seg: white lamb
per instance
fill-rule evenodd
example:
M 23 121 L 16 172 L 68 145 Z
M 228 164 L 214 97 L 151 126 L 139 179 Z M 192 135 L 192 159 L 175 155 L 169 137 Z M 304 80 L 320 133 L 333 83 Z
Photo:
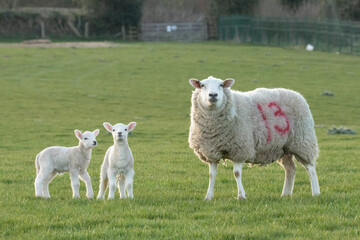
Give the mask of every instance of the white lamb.
M 119 123 L 113 126 L 109 122 L 104 122 L 103 124 L 106 130 L 113 134 L 114 145 L 109 147 L 105 155 L 103 163 L 101 167 L 99 192 L 97 198 L 98 199 L 104 199 L 108 183 L 109 185 L 109 190 L 108 199 L 113 199 L 115 194 L 116 188 L 116 180 L 118 180 L 118 187 L 120 194 L 120 199 L 128 197 L 132 199 L 133 197 L 133 179 L 135 173 L 133 169 L 134 161 L 133 156 L 128 144 L 127 139 L 128 133 L 134 129 L 136 125 L 136 122 L 132 122 L 127 125 Z M 126 187 L 127 196 L 126 196 L 125 189 Z
M 262 88 L 247 92 L 241 92 L 230 90 L 235 80 L 231 79 L 221 80 L 211 76 L 204 80 L 190 79 L 190 84 L 196 89 L 192 95 L 191 120 L 189 139 L 190 146 L 201 161 L 209 164 L 210 177 L 208 190 L 205 199 L 209 200 L 213 198 L 215 181 L 218 163 L 222 159 L 230 159 L 234 164 L 233 170 L 238 189 L 238 199 L 245 199 L 245 192 L 241 180 L 242 167 L 244 163 L 265 165 L 278 160 L 285 171 L 285 178 L 282 195 L 292 195 L 296 166 L 292 155 L 303 165 L 309 174 L 313 196 L 319 195 L 320 191 L 315 168 L 315 161 L 318 155 L 318 146 L 314 128 L 314 122 L 308 105 L 303 96 L 294 91 L 280 88 L 274 89 L 268 89 Z
M 93 198 L 93 191 L 91 183 L 91 179 L 87 171 L 87 167 L 89 166 L 91 157 L 92 148 L 97 146 L 96 136 L 100 133 L 98 129 L 92 132 L 86 131 L 83 133 L 78 130 L 74 130 L 75 135 L 79 140 L 78 146 L 70 147 L 65 147 L 55 146 L 46 148 L 37 155 L 35 160 L 35 164 L 37 171 L 37 176 L 35 180 L 35 196 L 46 198 L 50 198 L 48 187 L 49 184 L 58 173 L 70 172 L 70 176 L 73 193 L 73 198 L 79 198 L 79 178 L 85 182 L 87 192 L 86 196 L 89 198 Z

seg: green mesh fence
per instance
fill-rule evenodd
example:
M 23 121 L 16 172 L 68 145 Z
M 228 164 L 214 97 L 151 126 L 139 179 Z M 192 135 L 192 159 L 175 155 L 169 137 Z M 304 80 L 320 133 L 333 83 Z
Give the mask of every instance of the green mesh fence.
M 218 24 L 218 39 L 225 41 L 234 41 L 242 43 L 248 43 L 264 45 L 283 46 L 304 46 L 310 44 L 314 46 L 314 50 L 344 53 L 358 55 L 360 55 L 360 23 L 356 22 L 330 21 L 304 20 L 306 19 L 274 18 L 251 17 L 243 16 L 220 16 Z

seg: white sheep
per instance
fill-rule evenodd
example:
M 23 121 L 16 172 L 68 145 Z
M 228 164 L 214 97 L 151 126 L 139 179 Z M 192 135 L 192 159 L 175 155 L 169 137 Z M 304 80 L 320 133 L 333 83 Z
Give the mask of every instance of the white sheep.
M 127 125 L 119 123 L 113 126 L 109 122 L 104 122 L 103 124 L 106 130 L 112 133 L 114 144 L 110 147 L 108 149 L 105 155 L 103 163 L 101 167 L 99 192 L 97 198 L 98 199 L 104 199 L 106 190 L 109 184 L 109 190 L 108 199 L 113 199 L 115 195 L 116 185 L 116 180 L 118 180 L 118 187 L 120 194 L 120 199 L 128 197 L 133 199 L 133 179 L 135 173 L 133 169 L 134 161 L 132 153 L 129 147 L 127 139 L 128 133 L 134 129 L 136 125 L 136 122 L 132 122 Z M 125 188 L 128 195 L 126 197 Z
M 319 153 L 314 127 L 314 122 L 308 105 L 303 96 L 294 91 L 280 88 L 274 89 L 261 88 L 247 92 L 234 91 L 229 88 L 235 83 L 233 79 L 220 80 L 211 76 L 201 81 L 194 79 L 189 80 L 191 85 L 196 89 L 192 94 L 191 123 L 189 137 L 189 144 L 199 159 L 209 164 L 210 179 L 207 193 L 205 199 L 209 200 L 213 198 L 215 181 L 218 163 L 222 159 L 232 160 L 234 164 L 233 170 L 238 189 L 238 199 L 245 199 L 245 192 L 241 180 L 242 167 L 244 163 L 265 165 L 278 160 L 285 171 L 285 178 L 282 195 L 292 195 L 296 166 L 292 155 L 303 165 L 309 174 L 313 196 L 319 195 L 320 191 L 315 168 L 315 161 Z
M 46 198 L 50 198 L 48 187 L 49 184 L 58 173 L 70 172 L 70 176 L 73 193 L 73 198 L 79 198 L 79 178 L 85 182 L 87 192 L 86 196 L 89 198 L 93 198 L 93 191 L 91 183 L 91 179 L 87 171 L 87 167 L 89 166 L 91 157 L 92 148 L 97 146 L 96 136 L 100 133 L 97 128 L 94 132 L 85 131 L 84 133 L 78 130 L 74 130 L 75 135 L 79 140 L 78 146 L 70 147 L 65 147 L 55 146 L 46 148 L 36 156 L 35 163 L 37 174 L 35 181 L 35 196 Z

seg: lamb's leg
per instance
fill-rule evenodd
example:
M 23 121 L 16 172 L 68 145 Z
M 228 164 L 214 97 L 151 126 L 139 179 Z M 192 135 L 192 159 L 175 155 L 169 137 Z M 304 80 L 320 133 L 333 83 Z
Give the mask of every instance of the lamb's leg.
M 214 194 L 214 189 L 215 181 L 217 173 L 217 169 L 218 163 L 211 162 L 209 165 L 209 184 L 206 196 L 204 200 L 211 200 L 213 198 Z
M 87 171 L 86 170 L 82 172 L 79 175 L 81 179 L 85 182 L 86 186 L 86 187 L 87 195 L 86 193 L 87 198 L 91 199 L 95 196 L 94 195 L 91 183 L 91 179 Z
M 108 178 L 109 190 L 108 199 L 114 199 L 116 188 L 116 174 L 111 171 L 109 171 L 108 174 Z
M 320 189 L 316 172 L 315 164 L 303 164 L 309 176 L 311 184 L 312 194 L 313 196 L 317 196 L 320 195 Z
M 132 199 L 134 198 L 133 193 L 133 181 L 134 175 L 135 173 L 133 169 L 129 170 L 125 177 L 125 185 L 128 197 Z
M 101 168 L 100 177 L 99 193 L 98 194 L 97 199 L 103 199 L 105 198 L 105 194 L 107 187 L 108 182 L 107 171 L 107 165 L 105 165 L 103 164 Z
M 38 197 L 42 197 L 47 198 L 50 196 L 44 196 L 43 191 L 45 184 L 46 186 L 47 178 L 48 180 L 52 173 L 53 172 L 45 169 L 47 168 L 41 168 L 40 172 L 38 173 L 34 183 L 35 187 L 35 196 Z
M 282 196 L 291 196 L 293 191 L 295 176 L 296 169 L 296 165 L 292 157 L 292 154 L 286 154 L 278 161 L 280 165 L 284 168 L 285 172 L 285 177 L 282 193 L 281 197 Z
M 79 178 L 78 174 L 80 174 L 76 171 L 72 170 L 70 170 L 70 176 L 71 182 L 73 193 L 73 198 L 80 198 L 79 191 L 80 185 Z
M 242 170 L 243 164 L 244 163 L 234 162 L 234 165 L 233 170 L 235 178 L 237 183 L 238 193 L 237 199 L 240 200 L 244 200 L 246 197 L 244 189 L 242 183 L 241 178 L 242 174 Z
M 40 171 L 37 175 L 37 177 L 36 177 L 34 185 L 35 185 L 35 196 L 38 197 L 43 197 L 43 188 L 45 177 L 42 171 Z
M 50 173 L 46 179 L 44 179 L 42 193 L 43 191 L 43 197 L 46 198 L 50 198 L 49 189 L 49 184 L 57 174 L 56 172 L 51 172 L 53 173 Z
M 125 177 L 122 173 L 120 176 L 119 175 L 117 179 L 118 183 L 118 187 L 120 194 L 120 199 L 126 198 L 127 196 L 126 197 L 125 186 Z

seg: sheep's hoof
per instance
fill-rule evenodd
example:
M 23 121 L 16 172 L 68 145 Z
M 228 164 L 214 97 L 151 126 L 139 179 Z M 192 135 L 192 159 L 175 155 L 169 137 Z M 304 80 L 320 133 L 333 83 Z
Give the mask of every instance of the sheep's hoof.
M 240 196 L 239 197 L 238 195 L 237 200 L 241 201 L 239 200 L 243 201 L 241 200 L 246 200 L 246 197 Z

